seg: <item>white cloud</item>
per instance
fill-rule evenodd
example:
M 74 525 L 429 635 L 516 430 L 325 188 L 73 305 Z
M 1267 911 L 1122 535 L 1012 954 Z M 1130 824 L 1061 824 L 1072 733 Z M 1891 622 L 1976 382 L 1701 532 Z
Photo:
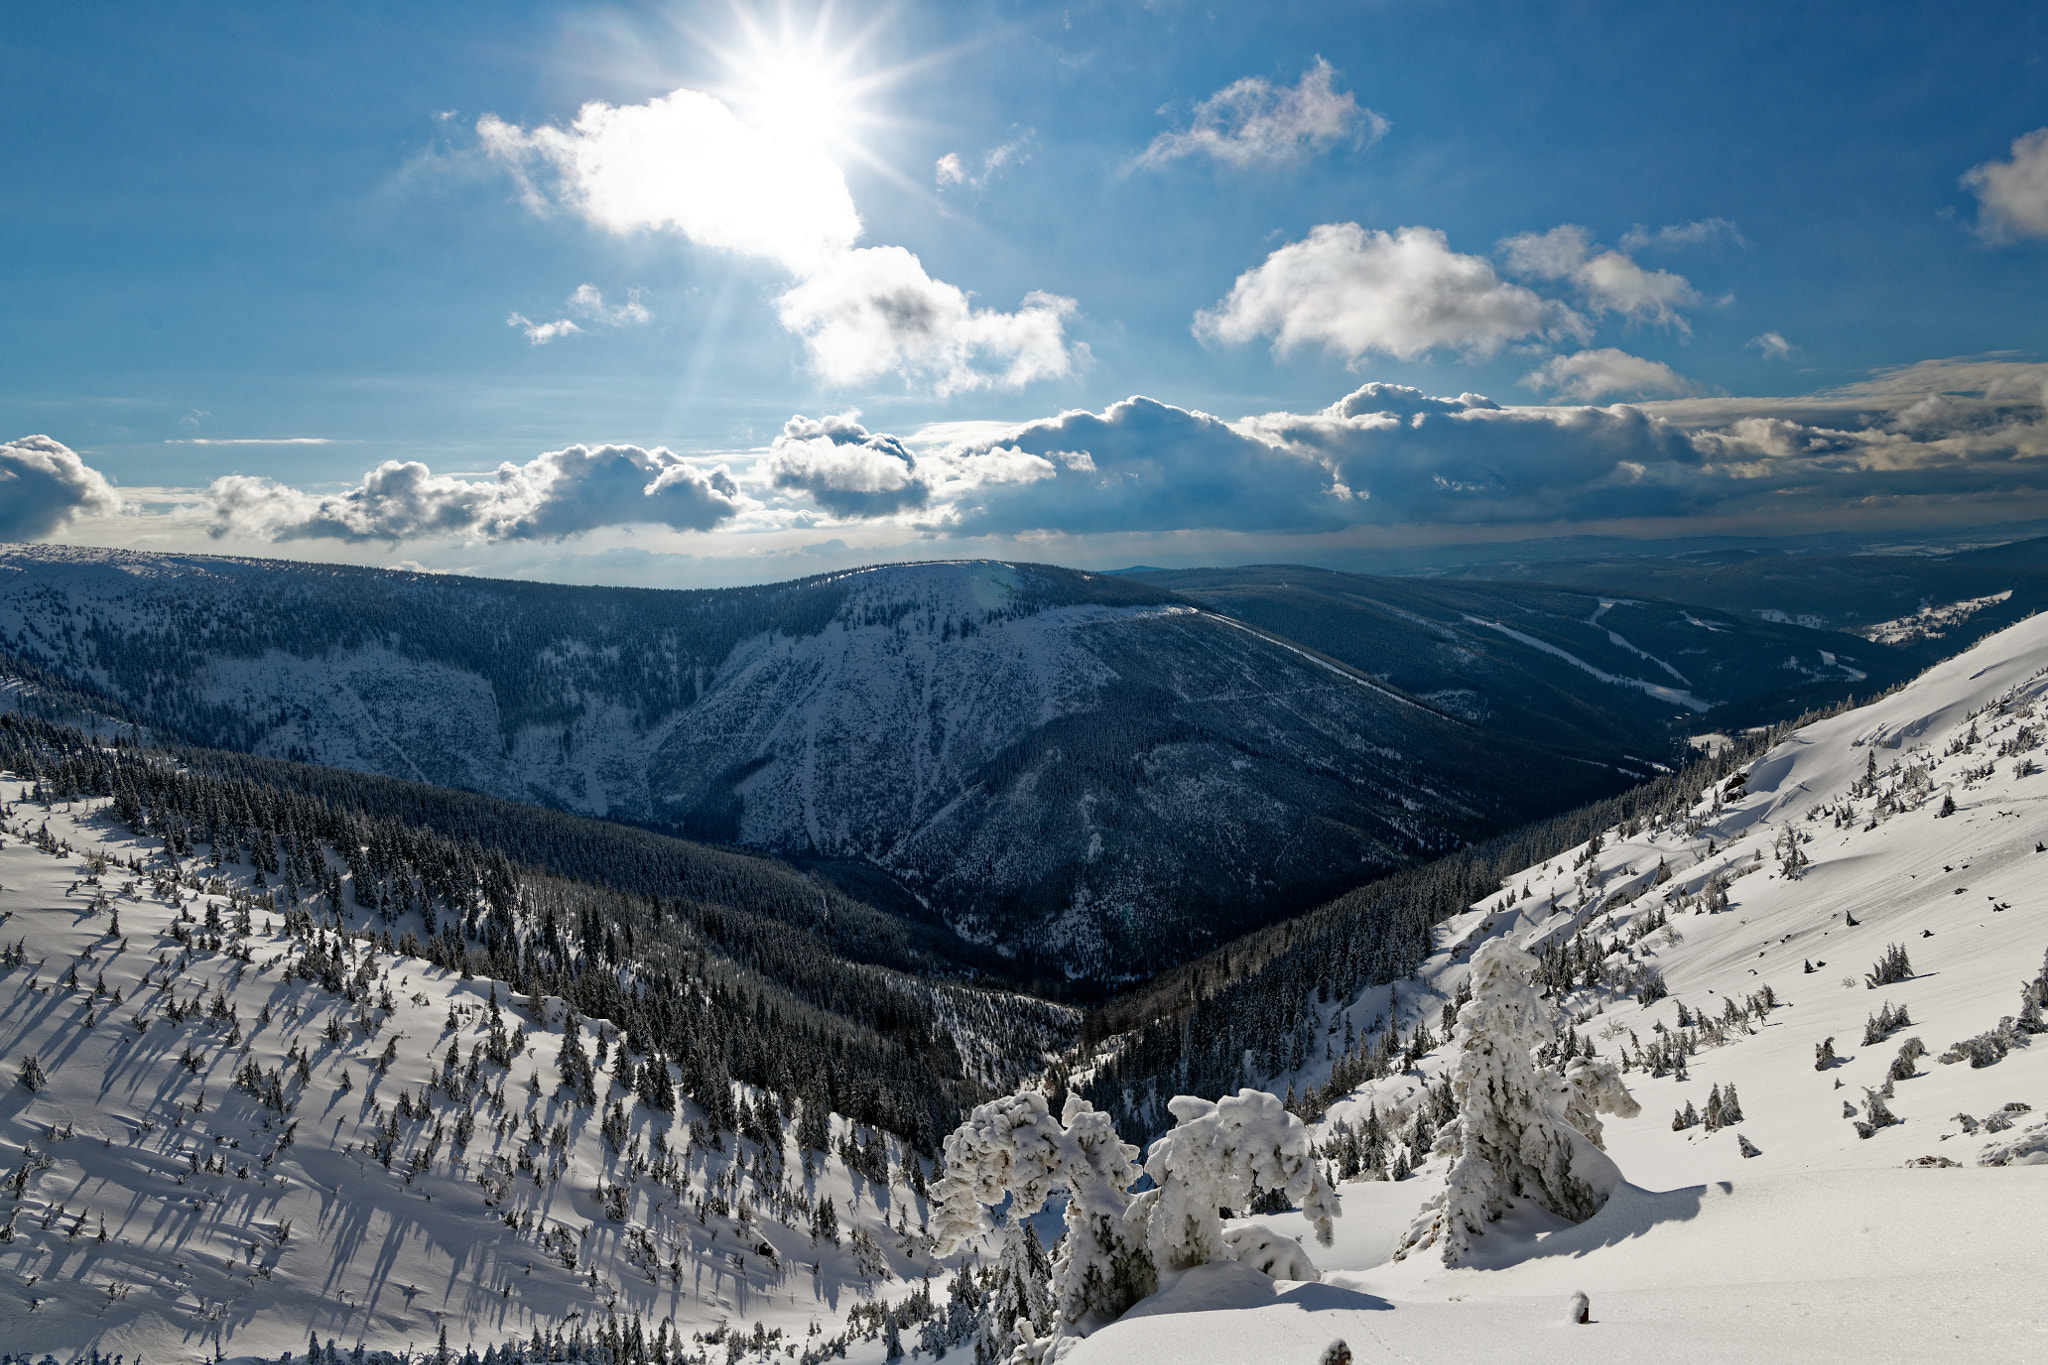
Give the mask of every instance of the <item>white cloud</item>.
M 0 541 L 37 539 L 57 531 L 78 514 L 110 514 L 121 510 L 121 500 L 107 479 L 72 450 L 46 435 L 31 435 L 0 444 Z
M 1276 87 L 1260 77 L 1249 77 L 1235 82 L 1198 103 L 1188 129 L 1159 134 L 1139 158 L 1137 165 L 1157 166 L 1199 154 L 1237 168 L 1292 163 L 1324 150 L 1347 137 L 1375 143 L 1390 125 L 1380 114 L 1358 105 L 1352 94 L 1334 90 L 1336 70 L 1320 56 L 1293 87 Z
M 287 445 L 323 445 L 335 443 L 333 438 L 303 437 L 271 438 L 166 438 L 164 444 L 182 444 L 210 446 L 260 445 L 264 446 Z
M 935 183 L 940 188 L 959 186 L 980 190 L 1005 169 L 1029 160 L 1038 147 L 1034 130 L 1027 130 L 1020 136 L 986 151 L 980 157 L 978 174 L 969 170 L 967 162 L 958 153 L 949 153 L 939 158 L 935 166 Z
M 854 386 L 894 371 L 932 384 L 940 395 L 987 387 L 1012 387 L 1072 373 L 1073 359 L 1064 336 L 1064 321 L 1076 308 L 1073 300 L 1037 292 L 1027 295 L 1020 310 L 1010 313 L 974 308 L 962 289 L 929 276 L 916 256 L 902 247 L 859 248 L 842 254 L 776 300 L 781 322 L 804 339 L 813 369 L 831 383 Z
M 1724 243 L 1740 247 L 1749 245 L 1735 223 L 1721 216 L 1664 226 L 1653 231 L 1639 225 L 1624 233 L 1620 241 L 1621 249 L 1631 252 L 1647 249 L 1684 249 Z
M 818 146 L 803 139 L 760 132 L 742 123 L 722 102 L 705 93 L 684 89 L 633 107 L 586 103 L 569 129 L 544 126 L 528 131 L 487 114 L 478 120 L 477 132 L 487 153 L 512 171 L 530 208 L 544 210 L 557 199 L 608 232 L 669 229 L 700 245 L 769 259 L 799 274 L 856 242 L 863 229 L 844 176 Z
M 523 465 L 503 463 L 492 481 L 435 476 L 424 463 L 388 461 L 367 473 L 356 487 L 340 495 L 315 496 L 267 479 L 232 474 L 215 481 L 209 490 L 212 536 L 243 535 L 278 540 L 309 538 L 391 542 L 443 535 L 482 541 L 556 539 L 608 526 L 648 524 L 707 531 L 739 511 L 738 490 L 724 465 L 706 469 L 659 448 L 578 445 L 541 455 Z
M 642 290 L 630 289 L 627 303 L 616 307 L 607 306 L 600 291 L 586 282 L 571 294 L 566 306 L 594 325 L 612 328 L 647 324 L 652 316 L 640 301 Z M 538 324 L 515 310 L 507 319 L 507 325 L 524 328 L 524 334 L 533 345 L 544 345 L 562 337 L 586 334 L 586 329 L 567 317 Z
M 1749 340 L 1745 346 L 1756 348 L 1766 359 L 1777 360 L 1788 359 L 1795 348 L 1783 335 L 1775 331 L 1768 331 Z
M 1685 277 L 1662 270 L 1646 270 L 1621 251 L 1599 248 L 1586 228 L 1567 224 L 1540 234 L 1524 234 L 1504 239 L 1499 248 L 1511 272 L 1538 279 L 1568 282 L 1576 286 L 1593 309 L 1666 324 L 1685 332 L 1690 326 L 1676 310 L 1702 301 Z
M 607 306 L 600 291 L 593 285 L 586 283 L 579 286 L 568 301 L 569 306 L 591 320 L 610 326 L 646 325 L 651 319 L 651 315 L 641 302 L 642 290 L 634 288 L 628 290 L 628 300 L 625 304 L 614 307 Z
M 1960 181 L 1978 197 L 1980 204 L 1978 232 L 1991 241 L 2005 241 L 2026 237 L 2048 237 L 2048 126 L 2014 139 L 2010 161 L 1990 161 L 1969 169 Z
M 897 246 L 855 247 L 864 230 L 843 174 L 814 143 L 796 134 L 751 129 L 710 94 L 681 89 L 639 106 L 584 105 L 572 127 L 523 129 L 487 114 L 477 122 L 485 152 L 511 170 L 529 207 L 541 213 L 561 203 L 608 232 L 672 231 L 701 246 L 770 261 L 799 280 L 776 301 L 782 323 L 803 337 L 811 364 L 834 384 L 861 384 L 893 371 L 934 385 L 941 394 L 994 386 L 1010 387 L 1072 373 L 1074 359 L 1063 330 L 1074 301 L 1034 292 L 1014 314 L 973 308 L 960 288 L 929 277 L 915 255 Z M 536 346 L 585 329 L 569 318 L 537 324 L 515 313 L 513 320 Z M 582 317 L 612 325 L 647 320 L 636 299 L 622 309 L 604 310 L 596 290 L 587 286 L 594 309 Z M 1028 152 L 1028 135 L 985 156 L 983 178 Z
M 1697 386 L 1662 363 L 1638 357 L 1614 348 L 1598 348 L 1553 357 L 1524 377 L 1522 383 L 1531 388 L 1553 390 L 1578 401 L 1593 401 L 1608 395 L 1651 396 L 1679 395 L 1694 392 Z
M 536 323 L 515 310 L 507 317 L 507 326 L 522 328 L 529 342 L 536 346 L 545 345 L 561 337 L 582 334 L 582 329 L 569 319 L 558 319 L 545 323 Z
M 1439 347 L 1483 355 L 1530 335 L 1581 334 L 1584 324 L 1575 314 L 1522 286 L 1502 281 L 1484 258 L 1453 252 L 1441 230 L 1409 226 L 1390 233 L 1344 223 L 1317 226 L 1305 240 L 1278 248 L 1265 262 L 1240 276 L 1218 307 L 1196 315 L 1196 335 L 1236 344 L 1267 335 L 1281 354 L 1312 344 L 1357 362 L 1375 351 L 1408 360 Z
M 930 486 L 919 476 L 916 459 L 896 437 L 870 433 L 858 423 L 858 410 L 816 419 L 792 416 L 771 446 L 767 472 L 774 487 L 805 492 L 825 510 L 844 518 L 884 515 L 923 505 L 930 497 Z

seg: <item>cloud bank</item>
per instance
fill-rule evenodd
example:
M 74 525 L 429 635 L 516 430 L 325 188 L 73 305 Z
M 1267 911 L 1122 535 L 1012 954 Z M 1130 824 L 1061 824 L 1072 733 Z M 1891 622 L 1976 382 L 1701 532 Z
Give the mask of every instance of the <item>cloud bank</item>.
M 1320 56 L 1293 87 L 1276 87 L 1260 77 L 1244 77 L 1198 103 L 1188 128 L 1159 134 L 1138 159 L 1139 166 L 1157 167 L 1198 155 L 1238 169 L 1296 163 L 1347 139 L 1376 143 L 1390 125 L 1375 111 L 1358 105 L 1352 94 L 1335 90 L 1336 69 Z
M 47 435 L 30 435 L 0 445 L 0 540 L 34 540 L 53 534 L 80 514 L 110 514 L 121 510 L 121 500 L 108 480 L 73 451 Z
M 2018 503 L 2048 508 L 2048 366 L 1995 357 L 1958 357 L 1888 370 L 1856 384 L 1790 399 L 1702 396 L 1614 405 L 1504 405 L 1477 394 L 1435 395 L 1399 385 L 1367 382 L 1321 410 L 1224 418 L 1140 396 L 1021 423 L 957 423 L 945 441 L 869 430 L 855 412 L 790 418 L 766 450 L 715 465 L 633 445 L 569 446 L 476 478 L 436 475 L 422 463 L 384 462 L 343 493 L 320 495 L 264 478 L 225 476 L 202 494 L 122 515 L 122 544 L 170 517 L 237 541 L 445 542 L 452 546 L 559 541 L 613 528 L 640 527 L 789 552 L 833 533 L 822 523 L 861 528 L 862 544 L 1214 533 L 1282 537 L 1384 527 L 1498 528 L 1718 518 L 1786 529 L 1839 528 L 1885 517 L 2010 520 Z M 0 537 L 48 536 L 72 519 L 123 510 L 108 481 L 56 441 L 35 436 L 0 447 Z M 1543 382 L 1556 387 L 1685 386 L 1683 378 L 1625 352 L 1589 349 L 1542 365 Z
M 737 514 L 739 491 L 724 466 L 704 469 L 660 448 L 647 450 L 631 445 L 575 446 L 541 455 L 525 464 L 502 463 L 492 481 L 436 476 L 423 463 L 387 461 L 365 474 L 359 485 L 339 495 L 316 496 L 267 479 L 233 474 L 216 480 L 208 490 L 212 537 L 238 536 L 277 541 L 314 538 L 394 542 L 437 536 L 483 541 L 552 540 L 611 526 L 656 525 L 685 530 L 707 531 Z
M 568 129 L 546 126 L 527 130 L 486 113 L 475 126 L 484 153 L 510 172 L 527 207 L 542 214 L 565 208 L 608 233 L 671 232 L 696 245 L 769 263 L 798 281 L 775 302 L 779 320 L 803 341 L 811 368 L 834 385 L 864 385 L 892 372 L 944 394 L 1022 384 L 1072 373 L 1076 357 L 1064 333 L 1075 302 L 1045 293 L 1031 293 L 1017 312 L 974 308 L 961 288 L 930 277 L 915 254 L 896 246 L 856 246 L 865 231 L 844 175 L 815 142 L 788 132 L 750 128 L 719 100 L 699 91 L 679 90 L 636 107 L 586 103 Z M 583 330 L 572 318 L 537 324 L 514 314 L 536 346 Z

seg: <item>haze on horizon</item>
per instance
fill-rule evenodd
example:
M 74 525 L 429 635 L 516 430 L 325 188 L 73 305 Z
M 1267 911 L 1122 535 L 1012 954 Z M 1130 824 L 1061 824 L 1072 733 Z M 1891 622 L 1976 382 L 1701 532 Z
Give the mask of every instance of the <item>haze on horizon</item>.
M 769 580 L 884 560 L 997 556 L 1101 567 L 1285 561 L 1351 567 L 1400 548 L 1548 539 L 1957 535 L 2048 520 L 2048 15 L 2037 5 L 1590 7 L 1518 14 L 1466 2 L 1210 9 L 1188 2 L 907 4 L 448 4 L 429 11 L 110 4 L 0 18 L 0 66 L 10 88 L 0 226 L 0 539 L 277 556 L 576 581 L 687 587 Z

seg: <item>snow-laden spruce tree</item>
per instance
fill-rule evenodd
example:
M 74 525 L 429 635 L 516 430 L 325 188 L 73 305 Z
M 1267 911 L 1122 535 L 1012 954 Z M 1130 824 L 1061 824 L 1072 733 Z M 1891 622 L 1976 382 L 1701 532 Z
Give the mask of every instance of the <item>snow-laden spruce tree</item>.
M 1109 1116 L 1069 1093 L 1060 1121 L 1052 1117 L 1043 1093 L 1027 1090 L 977 1107 L 945 1143 L 946 1173 L 933 1187 L 935 1210 L 931 1231 L 943 1256 L 965 1240 L 991 1231 L 990 1210 L 1010 1198 L 1013 1219 L 1035 1215 L 1057 1189 L 1068 1191 L 1067 1234 L 1053 1262 L 1050 1286 L 1051 1334 L 1022 1345 L 1013 1360 L 1037 1361 L 1057 1338 L 1084 1335 L 1113 1320 L 1155 1287 L 1156 1277 L 1143 1241 L 1130 1237 L 1125 1220 L 1138 1170 L 1132 1163 L 1138 1149 L 1119 1140 Z
M 1470 1250 L 1470 1239 L 1524 1196 L 1573 1221 L 1583 1221 L 1601 1208 L 1620 1175 L 1595 1142 L 1572 1122 L 1575 1109 L 1582 1122 L 1601 1111 L 1627 1115 L 1638 1109 L 1618 1080 L 1597 1063 L 1582 1068 L 1573 1080 L 1537 1063 L 1535 1052 L 1554 1033 L 1551 1014 L 1532 983 L 1537 960 L 1501 938 L 1483 945 L 1473 957 L 1470 982 L 1474 999 L 1459 1012 L 1450 1046 L 1450 1083 L 1459 1114 L 1438 1138 L 1437 1149 L 1454 1155 L 1445 1191 L 1424 1206 L 1396 1253 L 1397 1260 L 1424 1248 L 1436 1247 L 1446 1265 L 1458 1265 Z
M 1284 1278 L 1319 1278 L 1304 1254 L 1275 1255 L 1275 1237 L 1268 1233 L 1255 1245 L 1229 1241 L 1222 1226 L 1220 1209 L 1245 1210 L 1259 1192 L 1279 1192 L 1299 1208 L 1313 1225 L 1320 1245 L 1331 1244 L 1331 1220 L 1340 1214 L 1338 1201 L 1310 1154 L 1306 1127 L 1271 1094 L 1244 1088 L 1235 1096 L 1212 1102 L 1187 1095 L 1173 1098 L 1167 1108 L 1180 1122 L 1150 1147 L 1143 1170 L 1156 1184 L 1133 1199 L 1127 1220 L 1134 1231 L 1141 1231 L 1157 1271 L 1175 1272 L 1257 1251 L 1266 1262 L 1309 1274 L 1288 1274 Z
M 983 1308 L 974 1346 L 977 1365 L 989 1365 L 1007 1359 L 1016 1346 L 1050 1332 L 1049 1292 L 1050 1265 L 1031 1223 L 1021 1218 L 1011 1222 Z

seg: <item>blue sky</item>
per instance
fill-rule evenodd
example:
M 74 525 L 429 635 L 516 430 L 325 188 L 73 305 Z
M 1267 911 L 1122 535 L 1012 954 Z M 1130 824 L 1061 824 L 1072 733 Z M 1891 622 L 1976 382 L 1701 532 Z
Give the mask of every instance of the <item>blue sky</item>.
M 0 175 L 0 536 L 336 559 L 558 578 L 685 585 L 765 579 L 877 559 L 999 553 L 1090 565 L 1300 560 L 1341 564 L 1381 546 L 1607 532 L 1640 536 L 1925 528 L 2048 517 L 2048 132 L 2048 20 L 2040 5 L 1147 4 L 184 6 L 16 7 L 0 20 Z

